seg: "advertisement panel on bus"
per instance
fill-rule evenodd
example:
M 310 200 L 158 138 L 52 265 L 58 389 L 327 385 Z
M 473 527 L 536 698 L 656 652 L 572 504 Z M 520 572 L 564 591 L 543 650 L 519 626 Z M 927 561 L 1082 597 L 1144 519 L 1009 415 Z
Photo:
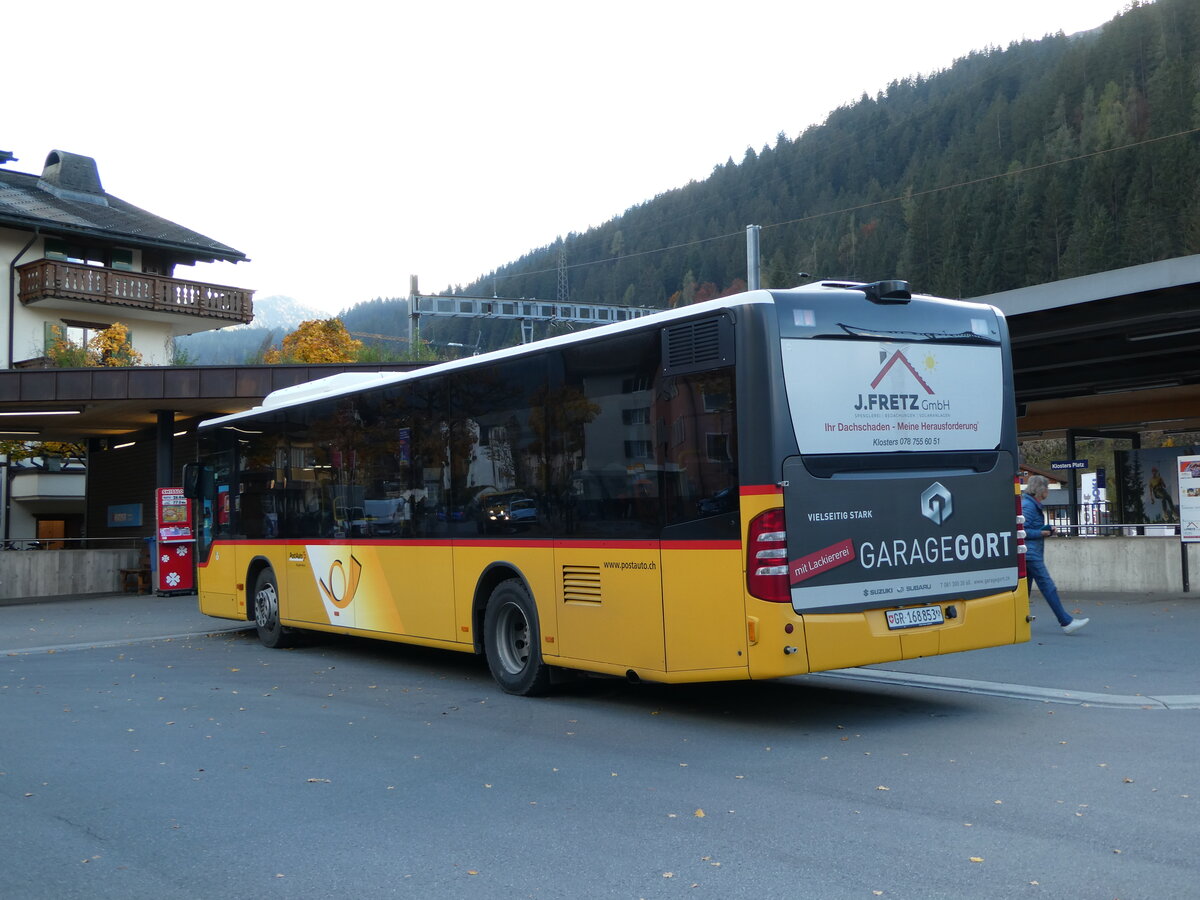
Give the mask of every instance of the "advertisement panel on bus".
M 802 455 L 785 463 L 789 577 L 794 608 L 804 612 L 847 610 L 981 596 L 1015 588 L 1017 581 L 1017 535 L 1012 507 L 996 499 L 1012 495 L 1014 462 L 1006 452 L 994 452 L 1001 443 L 1004 381 L 1000 346 L 968 343 L 823 340 L 784 340 L 783 357 L 797 439 Z M 816 476 L 803 460 L 819 454 L 853 455 L 856 462 Z M 926 461 L 910 470 L 898 454 L 921 453 Z M 981 335 L 989 332 L 988 321 L 972 319 L 972 328 Z M 988 470 L 977 470 L 984 459 Z

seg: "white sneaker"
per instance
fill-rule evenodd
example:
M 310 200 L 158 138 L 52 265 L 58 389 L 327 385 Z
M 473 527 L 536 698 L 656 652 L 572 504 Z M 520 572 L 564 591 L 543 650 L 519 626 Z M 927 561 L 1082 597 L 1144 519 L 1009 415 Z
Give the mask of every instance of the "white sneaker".
M 1090 618 L 1076 618 L 1062 627 L 1064 634 L 1072 634 L 1081 629 L 1088 624 Z

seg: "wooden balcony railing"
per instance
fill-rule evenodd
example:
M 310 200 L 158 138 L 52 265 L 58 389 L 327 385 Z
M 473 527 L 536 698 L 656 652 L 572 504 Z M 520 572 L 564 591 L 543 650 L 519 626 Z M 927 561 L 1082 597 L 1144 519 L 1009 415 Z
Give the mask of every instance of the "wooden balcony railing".
M 231 322 L 248 323 L 253 319 L 252 290 L 182 280 L 160 276 L 43 259 L 20 266 L 17 270 L 20 276 L 19 299 L 24 305 L 51 298 L 93 302 L 149 310 L 225 319 Z

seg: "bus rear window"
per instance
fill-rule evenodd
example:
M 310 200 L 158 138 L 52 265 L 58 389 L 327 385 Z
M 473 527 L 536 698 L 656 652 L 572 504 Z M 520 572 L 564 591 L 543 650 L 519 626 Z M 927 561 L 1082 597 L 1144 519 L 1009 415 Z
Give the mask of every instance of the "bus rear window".
M 782 358 L 792 420 L 801 453 L 882 453 L 900 451 L 992 450 L 1000 444 L 1005 383 L 1001 349 L 997 346 L 873 340 L 833 340 L 817 339 L 783 339 Z

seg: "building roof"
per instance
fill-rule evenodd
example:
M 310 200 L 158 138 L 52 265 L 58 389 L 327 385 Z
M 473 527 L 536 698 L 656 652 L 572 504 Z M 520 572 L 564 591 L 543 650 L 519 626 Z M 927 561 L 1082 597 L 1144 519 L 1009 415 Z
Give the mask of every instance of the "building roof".
M 1068 429 L 1156 430 L 1191 431 L 1200 429 L 1200 254 L 1170 259 L 972 298 L 998 307 L 1008 316 L 1017 402 L 1023 413 L 1019 426 L 1024 431 L 1050 433 Z
M 66 237 L 81 237 L 167 251 L 189 261 L 248 261 L 244 253 L 173 222 L 148 212 L 104 191 L 94 159 L 54 149 L 48 156 L 41 176 L 0 168 L 0 225 L 26 230 L 38 229 L 44 234 Z
M 102 367 L 75 369 L 30 369 L 0 370 L 0 407 L 6 415 L 0 421 L 0 440 L 23 438 L 40 441 L 72 441 L 129 434 L 154 427 L 159 410 L 173 410 L 177 420 L 222 416 L 251 408 L 273 391 L 314 381 L 341 372 L 399 372 L 425 367 L 425 363 L 390 363 L 368 364 L 336 364 L 178 367 Z

